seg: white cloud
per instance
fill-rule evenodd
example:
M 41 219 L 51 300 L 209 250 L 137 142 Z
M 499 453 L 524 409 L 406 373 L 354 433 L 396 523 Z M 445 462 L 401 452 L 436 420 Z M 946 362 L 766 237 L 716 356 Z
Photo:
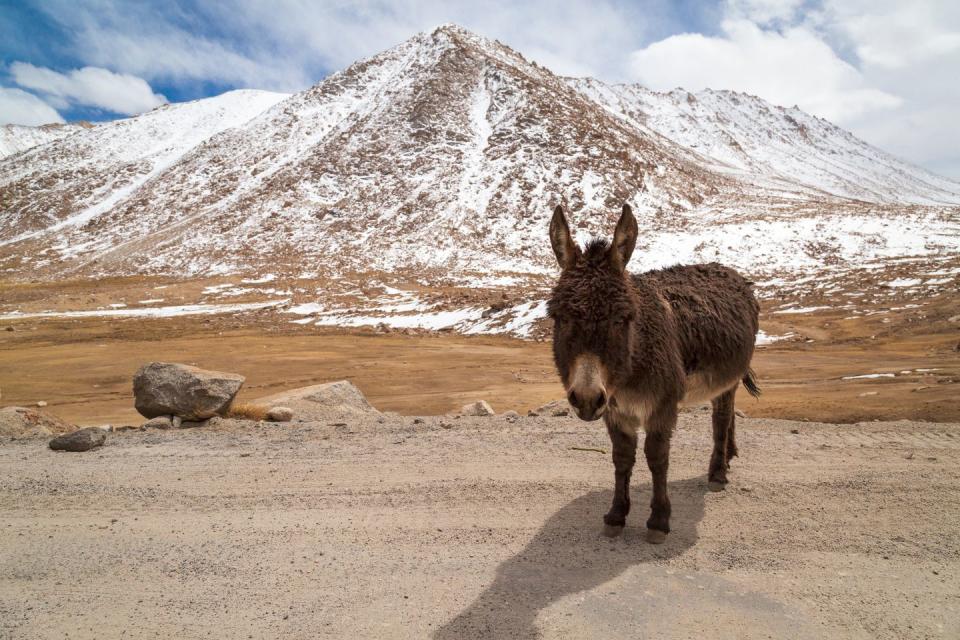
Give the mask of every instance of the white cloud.
M 0 87 L 0 124 L 16 124 L 34 126 L 52 123 L 64 123 L 63 119 L 56 110 L 40 99 L 32 94 L 17 88 Z
M 762 97 L 777 104 L 788 106 L 796 105 L 809 112 L 842 123 L 874 110 L 896 107 L 902 102 L 896 95 L 869 86 L 857 69 L 839 57 L 828 44 L 804 27 L 793 27 L 783 31 L 765 30 L 747 19 L 727 19 L 721 24 L 723 36 L 710 37 L 699 34 L 683 34 L 669 37 L 632 53 L 630 57 L 631 69 L 636 79 L 653 89 L 663 90 L 679 87 L 694 91 L 706 88 L 739 90 Z
M 960 3 L 942 3 L 919 0 L 912 2 L 848 2 L 829 2 L 823 11 L 827 28 L 848 38 L 863 65 L 889 69 L 901 69 L 948 55 L 960 52 Z
M 98 67 L 85 67 L 64 73 L 22 62 L 14 62 L 9 69 L 15 84 L 42 93 L 50 103 L 63 109 L 72 104 L 94 107 L 121 114 L 130 115 L 143 112 L 166 102 L 164 96 L 154 93 L 146 81 L 133 75 L 117 73 Z

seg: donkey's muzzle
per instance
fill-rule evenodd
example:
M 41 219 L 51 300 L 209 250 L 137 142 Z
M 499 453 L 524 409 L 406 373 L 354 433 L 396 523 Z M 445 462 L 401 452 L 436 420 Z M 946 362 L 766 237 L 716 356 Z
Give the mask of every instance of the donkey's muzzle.
M 599 419 L 603 414 L 606 408 L 608 401 L 606 394 L 602 391 L 583 393 L 578 393 L 572 389 L 568 394 L 568 400 L 571 406 L 573 406 L 579 418 L 586 421 L 593 421 Z

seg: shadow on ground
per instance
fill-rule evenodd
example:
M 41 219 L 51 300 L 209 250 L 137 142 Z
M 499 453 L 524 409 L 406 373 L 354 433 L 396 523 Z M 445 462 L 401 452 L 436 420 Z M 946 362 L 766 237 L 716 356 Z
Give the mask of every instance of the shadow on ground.
M 438 640 L 457 640 L 476 637 L 500 638 L 537 637 L 536 619 L 540 611 L 567 595 L 592 589 L 613 579 L 632 566 L 680 554 L 696 542 L 698 525 L 704 514 L 704 496 L 707 491 L 706 476 L 700 476 L 668 483 L 672 506 L 671 532 L 663 545 L 649 545 L 644 539 L 650 492 L 650 484 L 632 487 L 633 510 L 628 517 L 628 526 L 619 538 L 609 539 L 602 536 L 602 516 L 610 505 L 613 491 L 594 491 L 573 500 L 555 513 L 522 551 L 499 566 L 493 583 L 466 609 L 436 632 L 433 637 Z

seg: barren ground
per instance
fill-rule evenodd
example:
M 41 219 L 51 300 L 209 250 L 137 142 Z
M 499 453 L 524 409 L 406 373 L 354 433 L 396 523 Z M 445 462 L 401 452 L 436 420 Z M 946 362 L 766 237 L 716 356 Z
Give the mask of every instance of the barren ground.
M 569 418 L 412 418 L 446 412 L 483 397 L 499 411 L 527 409 L 561 396 L 546 342 L 433 333 L 381 335 L 366 329 L 342 331 L 295 324 L 275 312 L 159 319 L 27 318 L 0 321 L 0 360 L 1 404 L 49 403 L 48 410 L 80 424 L 139 424 L 130 391 L 132 373 L 145 361 L 168 359 L 247 375 L 241 399 L 348 377 L 381 409 L 405 414 L 347 421 L 111 433 L 105 448 L 81 454 L 54 453 L 40 440 L 0 442 L 0 638 L 213 637 L 403 637 L 470 638 L 474 637 L 947 638 L 960 637 L 960 423 L 959 309 L 954 292 L 914 301 L 882 295 L 856 313 L 828 300 L 765 301 L 761 326 L 768 333 L 793 337 L 758 350 L 754 363 L 765 393 L 759 402 L 741 393 L 740 451 L 727 492 L 707 493 L 708 413 L 685 413 L 675 438 L 670 473 L 674 518 L 667 544 L 652 547 L 642 539 L 650 477 L 642 462 L 634 475 L 633 512 L 623 536 L 612 541 L 599 535 L 614 475 L 604 428 Z M 97 284 L 0 285 L 1 310 L 83 309 L 148 297 L 159 283 L 124 280 Z M 201 283 L 161 289 L 172 304 L 197 302 Z M 786 304 L 828 307 L 808 313 L 774 313 Z
M 104 448 L 83 454 L 52 453 L 43 439 L 7 443 L 0 451 L 0 638 L 224 637 L 437 638 L 521 637 L 568 638 L 956 638 L 960 633 L 960 477 L 955 458 L 960 447 L 960 425 L 903 422 L 836 425 L 757 419 L 739 421 L 740 451 L 727 492 L 709 493 L 704 479 L 709 445 L 708 413 L 685 414 L 674 440 L 670 479 L 674 527 L 665 545 L 653 546 L 642 540 L 650 475 L 640 466 L 633 478 L 633 510 L 619 539 L 602 538 L 601 518 L 611 498 L 612 468 L 603 427 L 569 418 L 461 418 L 445 429 L 435 417 L 417 425 L 411 418 L 365 419 L 338 426 L 320 423 L 113 433 Z M 606 454 L 572 448 L 605 448 Z

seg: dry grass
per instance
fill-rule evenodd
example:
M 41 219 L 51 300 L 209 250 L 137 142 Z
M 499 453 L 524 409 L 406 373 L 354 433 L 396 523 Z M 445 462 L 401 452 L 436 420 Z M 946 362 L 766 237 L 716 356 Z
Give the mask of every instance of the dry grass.
M 239 419 L 243 419 L 257 421 L 261 421 L 265 419 L 269 408 L 265 406 L 252 403 L 241 403 L 233 403 L 226 412 L 225 417 Z

